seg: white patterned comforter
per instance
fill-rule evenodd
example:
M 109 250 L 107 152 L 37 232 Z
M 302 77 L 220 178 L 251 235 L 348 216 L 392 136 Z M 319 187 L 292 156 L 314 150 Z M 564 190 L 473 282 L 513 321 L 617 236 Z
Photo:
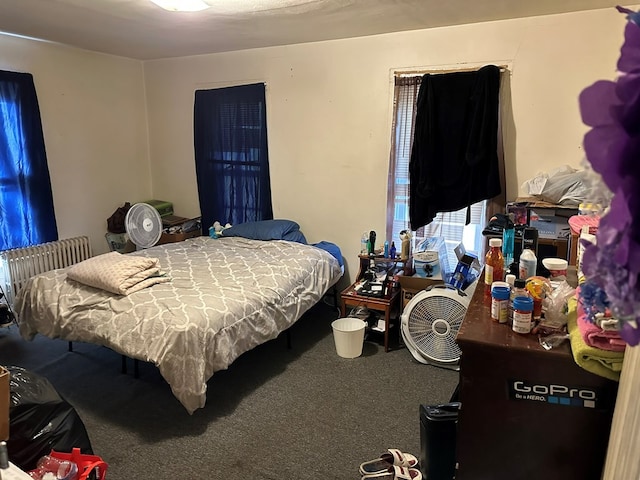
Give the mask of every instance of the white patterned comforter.
M 315 247 L 286 241 L 258 241 L 236 237 L 216 239 L 199 237 L 182 242 L 158 246 L 130 254 L 158 258 L 163 271 L 172 278 L 170 282 L 155 285 L 126 296 L 117 295 L 67 279 L 66 269 L 54 270 L 31 278 L 17 296 L 16 311 L 22 336 L 30 340 L 38 333 L 49 337 L 103 345 L 129 357 L 151 362 L 156 365 L 178 399 L 190 413 L 205 405 L 207 381 L 215 372 L 226 368 L 243 353 L 275 337 L 299 319 L 339 278 L 342 272 L 337 260 L 325 251 Z

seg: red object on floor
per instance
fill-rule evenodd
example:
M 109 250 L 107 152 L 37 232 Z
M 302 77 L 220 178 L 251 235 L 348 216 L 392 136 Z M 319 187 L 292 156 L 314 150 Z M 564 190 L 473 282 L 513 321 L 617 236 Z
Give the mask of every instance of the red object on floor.
M 87 480 L 91 472 L 95 470 L 95 476 L 96 480 L 104 480 L 106 477 L 106 473 L 108 468 L 108 464 L 102 460 L 102 458 L 96 455 L 82 454 L 79 448 L 73 448 L 71 453 L 65 453 L 52 450 L 49 456 L 63 460 L 67 460 L 75 463 L 78 468 L 78 480 Z

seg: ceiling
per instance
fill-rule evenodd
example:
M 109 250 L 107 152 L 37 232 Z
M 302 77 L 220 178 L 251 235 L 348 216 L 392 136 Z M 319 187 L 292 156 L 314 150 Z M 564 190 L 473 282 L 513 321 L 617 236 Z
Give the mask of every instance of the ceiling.
M 184 56 L 343 38 L 505 19 L 611 7 L 619 3 L 614 0 L 307 0 L 297 6 L 282 6 L 288 3 L 275 0 L 276 8 L 264 7 L 265 0 L 207 0 L 213 7 L 200 12 L 171 12 L 163 10 L 148 0 L 0 0 L 0 31 L 66 44 L 84 49 L 143 60 Z M 231 12 L 233 2 L 242 4 L 241 12 Z

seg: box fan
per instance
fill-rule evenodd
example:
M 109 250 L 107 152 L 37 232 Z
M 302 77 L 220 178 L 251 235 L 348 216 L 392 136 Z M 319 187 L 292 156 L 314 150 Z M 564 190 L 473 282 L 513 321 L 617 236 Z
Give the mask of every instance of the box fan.
M 455 341 L 457 333 L 464 319 L 470 300 L 466 293 L 449 285 L 435 285 L 416 294 L 405 307 L 401 316 L 401 333 L 406 346 L 415 359 L 421 363 L 459 370 L 461 351 Z

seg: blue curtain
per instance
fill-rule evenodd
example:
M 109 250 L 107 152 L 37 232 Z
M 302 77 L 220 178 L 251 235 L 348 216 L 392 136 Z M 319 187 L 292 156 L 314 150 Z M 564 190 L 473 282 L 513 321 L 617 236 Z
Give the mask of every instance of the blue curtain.
M 57 225 L 54 212 L 52 192 L 37 97 L 32 74 L 0 71 L 0 116 L 2 123 L 0 130 L 0 250 L 28 246 L 58 239 Z
M 217 89 L 196 91 L 194 110 L 194 144 L 198 191 L 204 234 L 215 221 L 234 224 L 273 219 L 268 158 L 265 92 L 264 83 Z

